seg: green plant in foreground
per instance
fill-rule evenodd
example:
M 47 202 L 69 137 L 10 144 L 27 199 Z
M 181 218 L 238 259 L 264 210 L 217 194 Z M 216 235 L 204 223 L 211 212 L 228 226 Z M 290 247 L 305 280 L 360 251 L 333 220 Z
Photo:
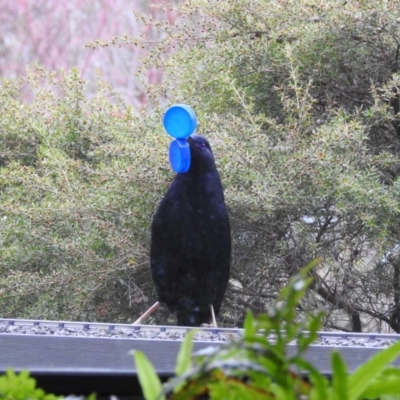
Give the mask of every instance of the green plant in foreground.
M 12 369 L 8 369 L 4 375 L 0 376 L 0 400 L 59 400 L 64 399 L 64 396 L 59 396 L 52 394 L 46 394 L 44 390 L 36 387 L 36 380 L 30 376 L 29 372 L 25 370 L 21 371 L 19 374 L 15 373 Z M 96 400 L 96 394 L 92 394 L 85 399 L 88 400 Z
M 323 312 L 314 315 L 307 313 L 300 317 L 296 311 L 299 303 L 312 281 L 308 274 L 319 261 L 315 260 L 290 280 L 289 285 L 282 290 L 276 303 L 268 313 L 257 317 L 249 313 L 244 324 L 244 334 L 239 338 L 233 338 L 227 343 L 217 347 L 210 347 L 199 352 L 192 356 L 192 341 L 195 331 L 188 332 L 180 350 L 175 371 L 177 377 L 162 385 L 151 364 L 143 353 L 136 351 L 134 356 L 142 389 L 146 400 L 164 399 L 194 399 L 198 398 L 225 399 L 277 399 L 288 400 L 292 399 L 331 400 L 382 399 L 389 400 L 400 399 L 400 369 L 386 366 L 400 355 L 400 341 L 382 351 L 362 365 L 352 375 L 347 373 L 346 366 L 339 353 L 333 352 L 331 357 L 332 369 L 331 380 L 324 376 L 305 359 L 304 355 L 309 345 L 315 341 L 322 322 Z M 288 354 L 286 346 L 295 340 L 297 344 L 295 354 Z
M 64 398 L 64 396 L 57 396 L 53 394 L 47 394 L 41 389 L 36 387 L 36 380 L 30 376 L 28 371 L 22 371 L 17 375 L 13 370 L 9 369 L 3 376 L 0 376 L 0 399 L 3 400 L 56 400 Z

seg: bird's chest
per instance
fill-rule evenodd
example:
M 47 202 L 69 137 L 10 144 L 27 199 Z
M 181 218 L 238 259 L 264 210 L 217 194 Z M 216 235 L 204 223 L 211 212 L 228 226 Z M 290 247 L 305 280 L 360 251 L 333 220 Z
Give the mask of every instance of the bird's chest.
M 203 247 L 203 245 L 214 239 L 218 230 L 220 209 L 219 205 L 215 200 L 211 194 L 208 198 L 203 191 L 197 196 L 191 196 L 183 197 L 181 201 L 176 206 L 174 211 L 175 217 L 171 219 L 174 221 L 173 225 L 173 229 L 178 231 L 184 241 L 192 244 L 188 247 Z
M 218 216 L 221 212 L 221 207 L 225 207 L 219 198 L 215 196 L 213 192 L 207 193 L 204 191 L 199 191 L 197 192 L 192 192 L 189 196 L 185 196 L 182 200 L 181 206 L 178 208 L 181 210 L 185 210 L 186 215 L 182 219 L 184 220 L 184 224 L 189 224 L 200 229 L 201 228 L 206 228 L 210 229 L 213 225 L 217 223 Z

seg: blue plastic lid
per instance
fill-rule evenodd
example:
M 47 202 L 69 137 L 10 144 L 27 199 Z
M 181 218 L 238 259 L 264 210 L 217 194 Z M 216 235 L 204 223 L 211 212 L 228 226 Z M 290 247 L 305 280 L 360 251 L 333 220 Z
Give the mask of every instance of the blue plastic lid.
M 169 149 L 169 158 L 171 166 L 174 171 L 178 173 L 183 173 L 188 171 L 190 166 L 191 159 L 190 148 L 188 144 L 185 139 L 176 139 L 171 142 Z
M 194 133 L 196 129 L 197 125 L 197 119 L 196 115 L 194 111 L 190 106 L 183 104 L 177 104 L 170 107 L 165 113 L 163 119 L 163 123 L 164 127 L 168 134 L 175 138 L 182 139 L 187 137 Z

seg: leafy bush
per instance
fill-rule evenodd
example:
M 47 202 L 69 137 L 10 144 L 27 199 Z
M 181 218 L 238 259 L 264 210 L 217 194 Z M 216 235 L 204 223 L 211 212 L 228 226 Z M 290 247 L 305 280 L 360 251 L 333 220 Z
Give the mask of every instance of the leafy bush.
M 304 353 L 317 337 L 317 330 L 321 327 L 322 313 L 309 313 L 301 318 L 295 310 L 310 284 L 309 271 L 316 265 L 315 261 L 291 279 L 287 287 L 282 290 L 277 301 L 267 314 L 260 315 L 256 319 L 250 312 L 246 317 L 243 336 L 237 339 L 232 339 L 219 347 L 210 347 L 200 351 L 191 359 L 191 341 L 195 331 L 190 331 L 182 345 L 176 367 L 176 377 L 162 386 L 150 363 L 142 353 L 135 352 L 134 356 L 141 384 L 146 400 L 165 399 L 209 398 L 214 399 L 280 399 L 284 400 L 297 399 L 355 400 L 360 399 L 398 399 L 400 395 L 398 380 L 400 376 L 400 369 L 386 366 L 400 355 L 400 341 L 380 352 L 361 366 L 352 375 L 347 375 L 345 363 L 338 352 L 332 352 L 332 375 L 331 379 L 323 375 L 304 359 Z M 288 355 L 287 347 L 295 339 L 297 344 L 295 355 Z
M 84 83 L 76 70 L 63 74 L 58 84 L 54 74 L 38 69 L 19 81 L 3 81 L 0 90 L 0 128 L 2 135 L 0 150 L 2 161 L 0 180 L 1 217 L 0 248 L 0 303 L 2 317 L 16 316 L 32 318 L 127 321 L 131 316 L 133 307 L 142 306 L 147 299 L 141 287 L 148 284 L 147 247 L 152 210 L 165 187 L 168 170 L 162 167 L 164 142 L 159 127 L 141 123 L 141 119 L 115 97 L 113 105 L 108 99 L 111 90 L 100 80 L 101 91 L 89 101 L 84 95 Z M 18 90 L 27 83 L 33 91 L 34 101 L 26 103 L 18 98 Z M 141 280 L 143 273 L 147 279 Z
M 303 301 L 310 307 L 330 309 L 323 327 L 353 330 L 400 331 L 399 213 L 399 96 L 399 9 L 394 1 L 380 2 L 368 1 L 339 3 L 333 0 L 316 3 L 310 0 L 294 1 L 241 0 L 237 1 L 196 0 L 180 7 L 182 23 L 173 26 L 157 22 L 153 28 L 164 32 L 165 40 L 156 43 L 146 65 L 166 66 L 164 87 L 149 90 L 156 104 L 165 92 L 168 102 L 186 102 L 193 105 L 200 117 L 200 131 L 210 137 L 226 190 L 227 203 L 231 211 L 234 242 L 234 260 L 231 285 L 223 318 L 230 325 L 241 324 L 247 307 L 256 313 L 263 312 L 289 278 L 313 257 L 322 257 L 324 261 L 315 272 L 315 283 Z M 161 57 L 169 47 L 177 51 L 169 57 Z
M 167 135 L 163 134 L 160 121 L 163 110 L 171 103 L 184 102 L 194 106 L 200 121 L 199 132 L 210 138 L 222 179 L 231 216 L 234 251 L 231 280 L 220 317 L 223 325 L 242 326 L 248 308 L 256 314 L 265 312 L 292 275 L 316 256 L 324 260 L 314 272 L 314 282 L 301 302 L 305 309 L 328 309 L 323 325 L 325 329 L 400 331 L 400 233 L 398 225 L 400 192 L 399 67 L 399 10 L 395 1 L 338 2 L 241 0 L 237 1 L 195 0 L 171 10 L 159 3 L 153 11 L 159 16 L 165 11 L 176 19 L 165 23 L 159 18 L 138 18 L 159 40 L 125 36 L 95 43 L 91 46 L 145 46 L 148 55 L 138 76 L 143 80 L 148 70 L 163 71 L 163 84 L 145 85 L 145 107 L 132 111 L 103 81 L 98 84 L 99 91 L 89 99 L 85 97 L 85 84 L 77 71 L 63 73 L 59 83 L 55 74 L 36 69 L 26 78 L 2 81 L 0 88 L 0 156 L 0 192 L 2 227 L 0 234 L 0 304 L 2 316 L 125 321 L 134 320 L 156 297 L 148 269 L 149 226 L 154 209 L 173 176 L 166 159 Z M 172 323 L 165 309 L 151 318 L 150 323 Z M 31 103 L 20 99 L 23 89 L 31 92 Z

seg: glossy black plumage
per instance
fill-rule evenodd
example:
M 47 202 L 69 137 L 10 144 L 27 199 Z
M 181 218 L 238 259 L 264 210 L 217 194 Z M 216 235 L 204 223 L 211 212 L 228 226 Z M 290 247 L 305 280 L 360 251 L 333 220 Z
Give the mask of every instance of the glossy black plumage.
M 224 295 L 229 277 L 231 250 L 230 225 L 224 199 L 223 190 L 209 143 L 203 136 L 193 135 L 188 140 L 191 153 L 191 165 L 188 172 L 177 174 L 154 215 L 151 234 L 151 270 L 159 301 L 166 304 L 170 312 L 177 312 L 177 324 L 183 326 L 197 326 L 210 321 L 211 316 L 209 304 L 213 305 L 216 314 L 218 314 Z

